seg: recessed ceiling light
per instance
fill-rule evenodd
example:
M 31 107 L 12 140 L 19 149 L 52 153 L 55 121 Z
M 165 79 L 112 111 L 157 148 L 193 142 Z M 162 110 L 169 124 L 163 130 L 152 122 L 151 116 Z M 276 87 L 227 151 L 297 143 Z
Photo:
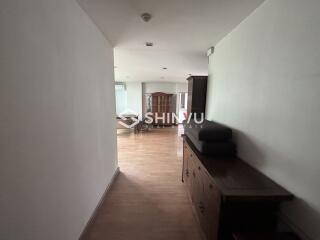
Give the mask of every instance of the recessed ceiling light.
M 147 42 L 144 44 L 148 47 L 152 47 L 153 45 L 153 43 L 151 42 Z

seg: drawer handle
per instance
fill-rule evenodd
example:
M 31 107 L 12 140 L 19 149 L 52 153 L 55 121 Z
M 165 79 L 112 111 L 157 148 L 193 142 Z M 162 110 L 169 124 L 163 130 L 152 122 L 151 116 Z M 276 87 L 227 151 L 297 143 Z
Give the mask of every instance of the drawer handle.
M 199 208 L 201 213 L 204 214 L 205 210 L 205 206 L 204 206 L 203 202 L 200 201 L 198 205 Z
M 193 157 L 192 153 L 191 155 L 190 153 L 190 157 Z
M 198 166 L 198 170 L 201 170 L 201 168 L 202 167 Z

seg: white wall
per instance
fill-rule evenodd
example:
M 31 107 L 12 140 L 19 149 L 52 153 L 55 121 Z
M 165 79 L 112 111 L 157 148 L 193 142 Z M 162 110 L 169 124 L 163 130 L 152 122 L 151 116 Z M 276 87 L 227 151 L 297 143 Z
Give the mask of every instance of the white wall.
M 126 83 L 127 99 L 127 109 L 139 114 L 139 117 L 141 120 L 142 116 L 142 83 L 140 82 L 128 82 Z
M 113 49 L 74 0 L 2 0 L 0 14 L 0 110 L 0 157 L 1 161 L 0 174 L 0 239 L 22 240 L 70 240 L 77 239 L 97 204 L 117 167 L 116 152 L 115 113 L 113 63 Z
M 187 81 L 184 83 L 177 83 L 176 86 L 176 93 L 184 92 L 188 92 L 188 85 Z
M 143 112 L 143 101 L 144 101 L 143 97 L 145 93 L 162 92 L 175 94 L 179 92 L 183 92 L 187 91 L 187 84 L 181 83 L 165 83 L 161 82 L 157 83 L 151 83 L 131 82 L 127 82 L 125 83 L 126 87 L 126 110 L 129 114 L 131 110 L 132 111 L 139 114 L 140 119 L 141 119 Z
M 171 94 L 175 94 L 179 92 L 187 92 L 187 80 L 186 83 L 173 83 L 167 82 L 169 83 L 163 82 L 149 82 L 143 83 L 143 92 L 146 93 L 162 92 Z
M 248 161 L 295 194 L 297 198 L 294 202 L 286 204 L 281 211 L 298 230 L 303 230 L 310 239 L 320 239 L 320 193 L 319 189 L 320 177 L 320 127 L 320 105 L 319 101 L 320 91 L 320 17 L 319 13 L 320 1 L 316 0 L 268 0 L 217 45 L 214 55 L 210 57 L 207 111 L 207 118 L 226 124 L 237 130 L 237 140 L 240 156 Z

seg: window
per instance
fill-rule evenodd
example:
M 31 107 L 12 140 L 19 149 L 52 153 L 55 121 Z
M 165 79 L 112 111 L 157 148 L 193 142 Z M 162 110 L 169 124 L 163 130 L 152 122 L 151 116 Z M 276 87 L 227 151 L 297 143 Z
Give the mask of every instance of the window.
M 127 106 L 126 107 L 127 101 L 127 94 L 126 87 L 125 83 L 122 83 L 118 82 L 115 84 L 115 88 L 116 104 L 116 111 L 117 115 L 118 115 L 126 110 Z

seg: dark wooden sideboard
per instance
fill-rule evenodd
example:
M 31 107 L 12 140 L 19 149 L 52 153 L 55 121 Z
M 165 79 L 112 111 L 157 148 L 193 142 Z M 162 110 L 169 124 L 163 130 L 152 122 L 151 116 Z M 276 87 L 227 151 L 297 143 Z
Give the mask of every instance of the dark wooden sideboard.
M 182 180 L 186 185 L 198 220 L 205 236 L 207 240 L 227 240 L 232 239 L 232 232 L 259 231 L 274 231 L 277 223 L 277 213 L 279 205 L 284 201 L 293 199 L 293 195 L 283 188 L 261 173 L 240 159 L 236 158 L 225 159 L 208 157 L 203 155 L 194 148 L 192 142 L 185 136 L 183 140 L 183 165 Z

